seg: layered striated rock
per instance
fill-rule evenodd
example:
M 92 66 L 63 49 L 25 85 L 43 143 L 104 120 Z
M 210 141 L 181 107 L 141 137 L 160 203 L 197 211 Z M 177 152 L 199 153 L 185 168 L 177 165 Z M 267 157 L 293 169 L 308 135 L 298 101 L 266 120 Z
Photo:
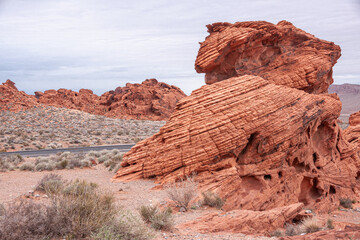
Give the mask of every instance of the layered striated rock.
M 340 56 L 340 47 L 331 42 L 321 40 L 306 32 L 293 26 L 290 22 L 282 21 L 275 25 L 271 23 L 263 21 L 258 21 L 254 22 L 238 22 L 234 24 L 226 23 L 215 23 L 211 25 L 206 25 L 210 34 L 201 45 L 195 64 L 195 68 L 198 73 L 206 73 L 205 80 L 208 85 L 234 76 L 251 75 L 259 76 L 275 84 L 284 85 L 303 90 L 310 93 L 326 93 L 329 86 L 333 81 L 332 76 L 332 68 Z
M 33 107 L 38 105 L 34 96 L 29 95 L 22 91 L 20 91 L 16 88 L 15 83 L 10 80 L 7 80 L 6 82 L 1 85 L 0 86 L 0 111 L 7 111 L 7 110 L 15 112 L 25 110 Z
M 148 79 L 140 84 L 132 84 L 128 83 L 125 87 L 119 87 L 114 90 L 116 91 L 110 91 L 103 94 L 100 98 L 100 104 L 105 107 L 105 116 L 112 117 L 120 116 L 124 118 L 146 119 L 153 120 L 164 120 L 168 119 L 175 108 L 177 102 L 182 98 L 186 96 L 179 88 L 165 83 L 159 82 L 155 79 Z
M 356 146 L 357 147 L 357 151 L 360 158 L 360 112 L 359 112 L 352 114 L 349 119 L 349 124 L 350 126 L 345 129 L 344 132 L 345 139 L 350 143 Z M 359 170 L 359 177 L 360 175 L 360 168 Z
M 208 214 L 199 218 L 194 221 L 186 223 L 181 225 L 180 228 L 190 228 L 202 233 L 216 232 L 220 232 L 224 231 L 229 232 L 239 232 L 247 234 L 266 234 L 277 229 L 282 228 L 285 222 L 290 222 L 298 213 L 303 207 L 303 203 L 299 203 L 283 207 L 273 209 L 266 211 L 256 211 L 246 210 L 230 211 L 225 214 L 221 213 L 214 213 Z
M 235 77 L 202 87 L 187 97 L 180 100 L 173 115 L 159 133 L 139 143 L 124 156 L 122 166 L 114 177 L 115 180 L 129 180 L 155 177 L 162 183 L 174 181 L 196 172 L 202 190 L 213 190 L 226 200 L 225 210 L 240 209 L 261 211 L 297 203 L 302 203 L 319 211 L 327 211 L 338 206 L 340 197 L 358 198 L 359 190 L 358 170 L 360 162 L 353 146 L 345 141 L 336 122 L 341 110 L 341 103 L 335 95 L 321 95 L 309 94 L 300 90 L 275 84 L 256 76 Z

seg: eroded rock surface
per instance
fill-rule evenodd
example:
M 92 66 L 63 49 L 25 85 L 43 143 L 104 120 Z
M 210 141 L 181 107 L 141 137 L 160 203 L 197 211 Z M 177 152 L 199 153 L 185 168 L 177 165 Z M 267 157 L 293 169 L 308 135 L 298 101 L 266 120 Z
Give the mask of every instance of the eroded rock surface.
M 208 214 L 199 218 L 194 221 L 186 223 L 180 226 L 180 228 L 190 228 L 203 233 L 216 232 L 220 232 L 224 231 L 229 232 L 239 232 L 247 234 L 266 234 L 277 229 L 282 228 L 285 222 L 290 222 L 303 207 L 302 203 L 286 206 L 265 211 L 258 211 L 244 210 L 230 211 L 225 214 L 223 213 L 214 213 Z
M 338 206 L 340 197 L 358 198 L 359 186 L 357 176 L 359 162 L 353 146 L 346 142 L 336 122 L 341 110 L 341 103 L 336 96 L 309 94 L 300 90 L 275 84 L 256 76 L 235 77 L 202 87 L 193 91 L 192 95 L 179 101 L 175 111 L 165 126 L 161 128 L 160 132 L 149 138 L 140 142 L 125 155 L 122 165 L 114 178 L 118 180 L 129 180 L 155 177 L 162 183 L 173 181 L 196 172 L 202 189 L 215 191 L 226 200 L 225 209 L 267 210 L 296 203 L 302 203 L 320 211 L 327 211 Z
M 16 88 L 15 83 L 10 80 L 5 81 L 7 82 L 1 84 L 0 87 L 0 109 L 1 111 L 5 111 L 9 110 L 10 111 L 16 112 L 28 109 L 38 105 L 34 96 L 29 95 L 22 91 L 20 91 Z
M 257 21 L 253 22 L 238 22 L 234 24 L 226 23 L 215 23 L 211 25 L 206 25 L 210 34 L 201 45 L 195 64 L 195 68 L 198 73 L 206 73 L 205 80 L 208 85 L 234 76 L 251 75 L 259 76 L 273 83 L 284 85 L 303 90 L 310 93 L 322 93 L 327 92 L 329 85 L 333 83 L 332 74 L 332 68 L 340 56 L 340 47 L 331 42 L 321 40 L 306 32 L 293 26 L 290 22 L 282 21 L 275 25 L 271 23 L 263 21 Z

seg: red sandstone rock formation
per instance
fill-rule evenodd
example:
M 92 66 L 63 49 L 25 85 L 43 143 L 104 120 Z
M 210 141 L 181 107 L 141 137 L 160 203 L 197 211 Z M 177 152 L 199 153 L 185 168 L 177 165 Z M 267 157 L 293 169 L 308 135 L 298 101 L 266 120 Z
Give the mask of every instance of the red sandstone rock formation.
M 259 76 L 275 84 L 284 85 L 303 90 L 310 93 L 326 93 L 329 86 L 333 81 L 332 76 L 332 67 L 340 56 L 340 47 L 331 42 L 321 40 L 302 30 L 297 28 L 287 21 L 282 21 L 275 25 L 264 21 L 259 21 L 255 22 L 238 22 L 234 24 L 226 23 L 215 23 L 211 25 L 206 25 L 210 34 L 201 45 L 195 64 L 196 71 L 199 73 L 206 73 L 205 80 L 208 85 L 234 76 L 251 75 Z
M 247 234 L 266 234 L 284 226 L 284 222 L 288 222 L 295 218 L 298 213 L 303 207 L 303 203 L 299 203 L 266 211 L 256 211 L 246 210 L 230 211 L 225 214 L 221 213 L 214 213 L 208 214 L 199 218 L 194 221 L 186 223 L 181 225 L 180 228 L 190 228 L 203 233 L 216 232 L 220 232 L 224 231 L 229 232 L 239 232 Z
M 112 91 L 107 92 L 100 96 L 95 95 L 91 90 L 81 89 L 78 93 L 68 89 L 48 90 L 44 92 L 34 92 L 38 102 L 42 104 L 79 110 L 94 114 L 104 115 L 108 117 L 131 119 L 162 120 L 167 120 L 174 109 L 178 100 L 186 96 L 179 88 L 165 83 L 159 82 L 155 79 L 148 79 L 140 84 L 132 84 L 128 83 L 125 87 L 119 87 Z
M 197 71 L 206 73 L 206 85 L 179 101 L 175 111 L 160 132 L 149 138 L 140 142 L 127 153 L 114 179 L 123 181 L 144 178 L 155 178 L 161 183 L 171 182 L 196 172 L 200 188 L 217 192 L 221 197 L 226 199 L 225 210 L 231 210 L 236 220 L 217 216 L 206 216 L 198 221 L 198 226 L 205 226 L 218 231 L 262 232 L 272 230 L 261 216 L 271 221 L 268 214 L 271 210 L 280 215 L 279 208 L 294 204 L 302 204 L 323 213 L 338 207 L 340 198 L 360 199 L 360 161 L 355 145 L 346 141 L 337 123 L 342 104 L 336 94 L 326 94 L 328 87 L 332 82 L 332 67 L 340 56 L 340 47 L 332 43 L 321 40 L 295 27 L 290 22 L 283 21 L 275 25 L 266 22 L 218 23 L 208 26 L 210 34 L 201 45 L 195 65 Z M 250 218 L 244 217 L 243 210 L 261 211 L 252 213 Z M 275 225 L 280 227 L 289 218 L 285 217 Z M 235 227 L 240 220 L 243 226 Z
M 114 90 L 116 91 L 110 91 L 103 94 L 100 98 L 100 104 L 105 107 L 105 116 L 112 117 L 120 116 L 123 118 L 158 120 L 164 120 L 168 119 L 175 108 L 177 102 L 182 98 L 186 96 L 179 88 L 165 83 L 159 82 L 155 79 L 148 79 L 140 84 L 132 84 L 128 83 L 125 87 L 119 87 Z
M 357 112 L 351 115 L 349 119 L 349 124 L 350 126 L 354 126 L 360 124 L 360 111 L 358 112 Z
M 352 114 L 349 119 L 349 127 L 345 129 L 344 134 L 345 138 L 348 142 L 357 146 L 357 150 L 360 158 L 360 112 L 358 112 L 353 114 Z M 360 168 L 359 170 L 359 178 L 360 176 Z
M 343 139 L 342 133 L 336 122 L 341 109 L 341 102 L 334 96 L 309 94 L 300 90 L 270 83 L 262 78 L 254 76 L 241 76 L 232 78 L 201 87 L 190 96 L 180 100 L 175 111 L 165 126 L 152 137 L 140 142 L 125 155 L 122 165 L 114 178 L 116 180 L 129 180 L 155 177 L 162 183 L 172 181 L 195 172 L 202 189 L 215 191 L 226 200 L 225 210 L 244 209 L 259 211 L 270 209 L 300 202 L 319 211 L 327 211 L 338 206 L 340 197 L 355 198 L 359 192 L 358 168 L 360 163 L 352 145 Z
M 7 110 L 16 112 L 19 111 L 28 109 L 38 105 L 34 96 L 28 95 L 24 92 L 19 90 L 15 87 L 15 83 L 9 80 L 6 81 L 6 82 L 1 85 L 0 86 L 0 111 L 7 111 Z
M 62 88 L 58 90 L 48 90 L 43 93 L 41 92 L 35 92 L 35 96 L 38 100 L 38 102 L 45 105 L 58 107 L 71 109 L 75 109 L 94 114 L 104 114 L 105 110 L 100 106 L 99 101 L 99 97 L 90 90 L 86 89 L 82 89 L 78 92 Z

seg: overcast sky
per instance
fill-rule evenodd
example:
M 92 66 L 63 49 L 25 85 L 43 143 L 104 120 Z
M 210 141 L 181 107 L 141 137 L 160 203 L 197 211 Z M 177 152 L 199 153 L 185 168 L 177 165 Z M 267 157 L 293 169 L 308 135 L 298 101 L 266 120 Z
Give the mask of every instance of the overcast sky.
M 220 0 L 102 0 L 0 0 L 0 83 L 9 78 L 14 81 L 19 89 L 31 94 L 37 90 L 65 88 L 76 90 L 88 88 L 99 94 L 130 82 L 139 83 L 148 78 L 156 78 L 160 81 L 178 86 L 187 94 L 204 84 L 204 75 L 195 73 L 194 64 L 200 42 L 208 35 L 205 25 L 214 22 L 231 22 L 255 20 L 264 20 L 275 23 L 281 20 L 288 20 L 298 27 L 322 39 L 332 41 L 341 46 L 342 55 L 334 69 L 335 83 L 351 83 L 360 84 L 360 0 Z

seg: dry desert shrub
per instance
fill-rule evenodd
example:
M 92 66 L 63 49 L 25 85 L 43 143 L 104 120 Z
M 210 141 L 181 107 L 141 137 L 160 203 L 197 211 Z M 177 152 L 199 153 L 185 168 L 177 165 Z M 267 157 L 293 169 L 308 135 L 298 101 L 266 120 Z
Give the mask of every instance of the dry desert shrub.
M 299 235 L 301 233 L 301 229 L 300 229 L 299 225 L 293 224 L 286 224 L 285 227 L 285 234 L 288 236 L 292 236 Z
M 352 208 L 352 204 L 355 202 L 353 200 L 346 198 L 340 198 L 340 205 L 344 207 L 344 208 L 348 208 L 350 209 Z
M 46 204 L 36 204 L 31 201 L 22 201 L 9 204 L 4 210 L 0 220 L 0 240 L 37 239 L 82 239 L 92 236 L 92 239 L 126 239 L 124 240 L 136 239 L 143 240 L 152 238 L 151 231 L 142 223 L 130 214 L 120 209 L 115 205 L 113 195 L 99 190 L 96 184 L 78 180 L 73 182 L 63 182 L 58 175 L 52 174 L 41 180 L 38 185 L 40 190 L 46 191 L 47 187 L 55 182 L 61 185 L 57 190 L 55 194 L 50 195 L 50 203 Z
M 276 230 L 270 233 L 270 237 L 282 237 L 283 236 L 283 232 L 280 230 Z
M 225 203 L 225 201 L 217 195 L 217 194 L 210 191 L 207 191 L 202 193 L 203 198 L 202 203 L 204 205 L 211 206 L 209 207 L 214 207 L 218 209 L 221 209 Z
M 24 201 L 11 203 L 5 210 L 4 214 L 0 220 L 0 240 L 39 239 L 50 239 L 56 236 L 61 236 L 70 231 L 71 226 L 68 221 L 68 220 L 57 214 L 56 209 L 52 206 L 47 206 L 43 204 L 38 204 L 31 201 Z
M 103 226 L 95 233 L 91 234 L 91 239 L 96 240 L 145 240 L 152 239 L 154 236 L 153 232 L 148 228 L 137 218 L 130 213 L 122 213 L 112 222 L 108 224 Z
M 331 219 L 327 219 L 327 228 L 330 229 L 334 229 L 333 222 L 333 220 Z
M 174 201 L 180 208 L 184 208 L 186 212 L 187 211 L 190 201 L 196 197 L 197 193 L 197 183 L 195 182 L 193 177 L 188 177 L 184 180 L 182 180 L 166 186 L 165 190 L 170 199 Z
M 174 220 L 172 215 L 172 211 L 169 207 L 162 210 L 161 210 L 156 206 L 141 206 L 139 210 L 139 212 L 142 218 L 145 222 L 150 224 L 150 226 L 156 230 L 167 230 L 165 231 L 171 230 L 174 224 Z
M 33 171 L 35 167 L 36 166 L 32 163 L 30 162 L 26 162 L 20 166 L 19 169 L 23 171 Z
M 45 192 L 50 195 L 59 193 L 63 188 L 65 183 L 65 182 L 60 175 L 51 173 L 44 176 L 38 183 L 35 188 L 36 191 L 41 191 Z

